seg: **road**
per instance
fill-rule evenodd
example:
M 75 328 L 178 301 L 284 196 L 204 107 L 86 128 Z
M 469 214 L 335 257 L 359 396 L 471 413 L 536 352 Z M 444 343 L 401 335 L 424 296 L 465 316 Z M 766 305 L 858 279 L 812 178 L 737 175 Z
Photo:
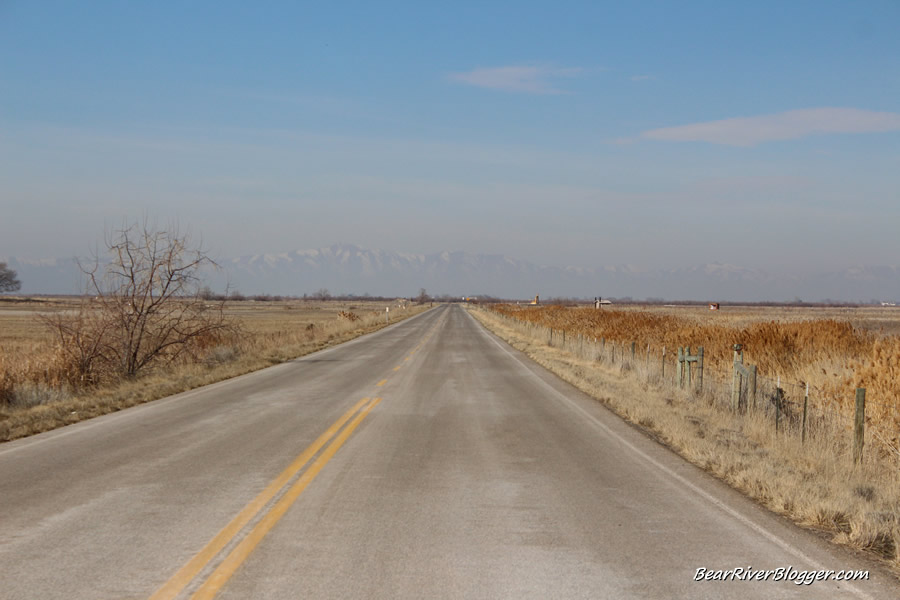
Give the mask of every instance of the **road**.
M 461 306 L 442 306 L 354 341 L 258 372 L 44 434 L 0 446 L 0 592 L 3 599 L 244 598 L 897 598 L 900 588 L 884 572 L 769 513 L 671 453 L 488 333 Z M 693 581 L 698 568 L 724 570 L 750 566 L 754 569 L 870 569 L 870 580 L 853 582 Z

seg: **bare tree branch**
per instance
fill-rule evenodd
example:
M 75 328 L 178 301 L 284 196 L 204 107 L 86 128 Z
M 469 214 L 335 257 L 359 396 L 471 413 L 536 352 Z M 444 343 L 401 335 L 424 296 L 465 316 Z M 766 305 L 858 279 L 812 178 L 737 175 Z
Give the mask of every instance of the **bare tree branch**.
M 190 238 L 176 227 L 157 231 L 145 222 L 141 225 L 129 224 L 104 236 L 110 261 L 100 271 L 100 257 L 95 256 L 91 265 L 79 261 L 79 265 L 86 277 L 91 299 L 85 301 L 74 317 L 60 316 L 45 320 L 55 333 L 79 378 L 89 383 L 95 382 L 99 372 L 113 371 L 129 378 L 158 362 L 168 363 L 186 354 L 196 355 L 198 350 L 213 344 L 236 326 L 224 316 L 224 300 L 212 305 L 201 293 L 200 269 L 217 266 L 199 245 L 192 245 Z

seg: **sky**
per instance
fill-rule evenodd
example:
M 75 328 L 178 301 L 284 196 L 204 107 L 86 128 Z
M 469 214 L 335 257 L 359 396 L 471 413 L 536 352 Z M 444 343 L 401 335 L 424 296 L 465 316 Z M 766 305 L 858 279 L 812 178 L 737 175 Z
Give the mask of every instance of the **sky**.
M 178 223 L 198 236 L 215 256 L 228 257 L 349 243 L 396 252 L 428 253 L 452 250 L 503 254 L 539 264 L 588 267 L 628 264 L 648 269 L 669 269 L 716 262 L 797 275 L 860 265 L 900 265 L 900 1 L 696 2 L 164 2 L 0 2 L 0 256 L 31 258 L 85 256 L 107 229 L 143 218 Z

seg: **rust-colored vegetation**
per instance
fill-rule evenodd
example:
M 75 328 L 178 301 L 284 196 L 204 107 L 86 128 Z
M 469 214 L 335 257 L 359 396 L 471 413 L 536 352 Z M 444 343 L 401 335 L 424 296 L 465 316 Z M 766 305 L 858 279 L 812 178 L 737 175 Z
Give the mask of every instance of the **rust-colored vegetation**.
M 55 314 L 72 316 L 81 303 L 80 299 L 59 299 L 0 306 L 0 441 L 21 437 L 244 373 L 293 358 L 383 327 L 385 323 L 384 302 L 358 302 L 351 304 L 335 301 L 229 302 L 224 306 L 224 315 L 236 326 L 209 336 L 198 336 L 187 351 L 165 358 L 136 376 L 128 377 L 101 360 L 89 370 L 76 365 L 78 357 L 91 354 L 77 352 L 72 339 L 63 344 L 54 328 Z M 425 306 L 389 312 L 392 323 L 422 311 Z
M 704 347 L 707 376 L 726 383 L 730 381 L 733 358 L 733 344 L 743 344 L 745 363 L 757 365 L 761 377 L 780 382 L 797 397 L 808 383 L 811 389 L 811 401 L 844 413 L 851 412 L 855 389 L 860 386 L 867 389 L 867 421 L 895 432 L 900 430 L 900 337 L 879 335 L 840 319 L 811 317 L 801 320 L 780 320 L 774 308 L 770 318 L 753 320 L 734 314 L 711 317 L 705 322 L 692 316 L 680 316 L 647 310 L 596 309 L 580 307 L 495 305 L 492 310 L 507 316 L 589 338 L 622 344 L 636 342 L 642 356 L 649 347 L 651 356 L 660 357 L 664 346 L 671 358 L 683 346 Z

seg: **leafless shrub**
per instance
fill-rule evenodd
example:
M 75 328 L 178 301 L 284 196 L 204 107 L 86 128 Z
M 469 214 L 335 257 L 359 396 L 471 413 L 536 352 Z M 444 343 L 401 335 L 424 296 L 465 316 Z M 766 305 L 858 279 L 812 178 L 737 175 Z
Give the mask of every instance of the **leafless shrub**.
M 41 317 L 46 326 L 51 330 L 57 342 L 55 361 L 57 368 L 63 372 L 65 378 L 70 384 L 82 387 L 98 384 L 113 372 L 114 355 L 108 348 L 111 342 L 113 322 L 90 302 L 85 300 L 74 314 L 60 313 Z
M 175 227 L 167 231 L 159 231 L 145 224 L 133 224 L 107 235 L 105 243 L 110 261 L 101 263 L 100 257 L 94 257 L 92 264 L 79 263 L 87 278 L 88 298 L 73 314 L 61 314 L 45 320 L 59 343 L 59 351 L 72 380 L 84 384 L 96 383 L 106 372 L 130 378 L 156 363 L 170 363 L 185 355 L 199 360 L 202 351 L 217 345 L 225 334 L 234 330 L 235 326 L 223 313 L 224 301 L 212 303 L 205 298 L 207 290 L 200 287 L 199 273 L 202 268 L 215 265 L 199 245 L 193 245 L 188 235 L 182 233 Z

